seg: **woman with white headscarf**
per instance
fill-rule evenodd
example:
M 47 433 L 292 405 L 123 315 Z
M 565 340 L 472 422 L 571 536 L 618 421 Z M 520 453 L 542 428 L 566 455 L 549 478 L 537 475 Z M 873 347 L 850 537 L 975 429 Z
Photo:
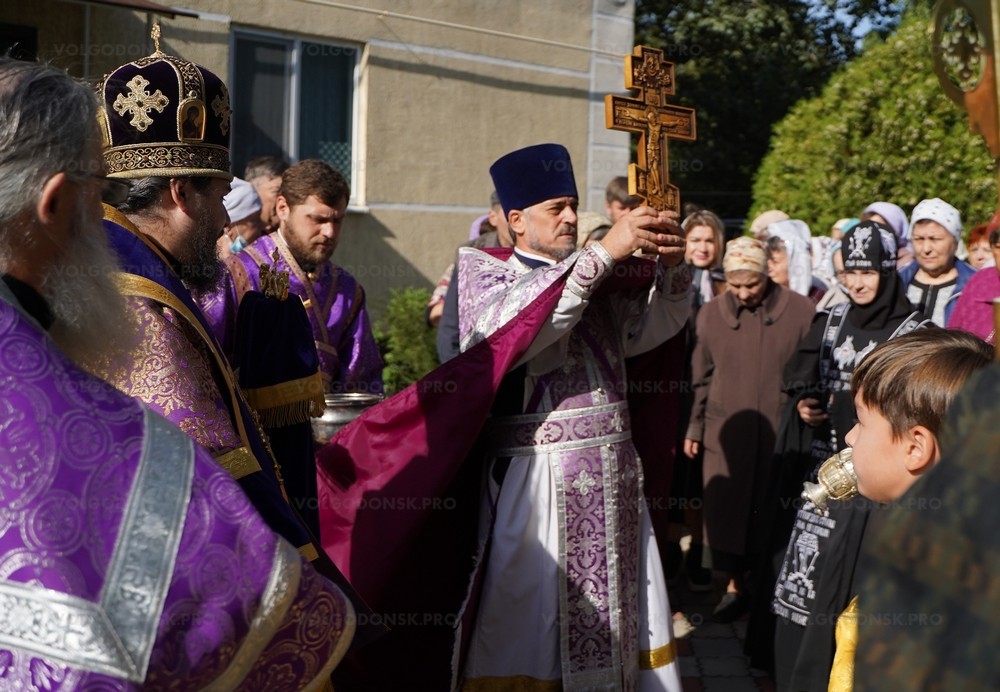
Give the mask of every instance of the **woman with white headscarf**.
M 813 276 L 810 249 L 811 234 L 807 225 L 800 220 L 788 220 L 769 224 L 768 229 L 769 236 L 766 242 L 768 257 L 768 274 L 771 280 L 779 285 L 790 288 L 797 293 L 810 298 L 814 304 L 821 299 L 827 288 L 826 284 Z

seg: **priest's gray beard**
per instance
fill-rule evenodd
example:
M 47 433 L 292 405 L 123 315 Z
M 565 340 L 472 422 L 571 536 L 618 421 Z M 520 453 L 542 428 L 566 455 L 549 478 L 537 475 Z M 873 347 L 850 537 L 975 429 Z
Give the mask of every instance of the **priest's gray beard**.
M 118 271 L 116 258 L 109 245 L 101 222 L 91 218 L 81 204 L 77 214 L 76 232 L 59 261 L 55 262 L 44 277 L 40 290 L 48 302 L 55 318 L 49 334 L 63 351 L 78 364 L 93 372 L 108 371 L 124 364 L 123 360 L 138 343 L 138 331 L 126 308 L 126 303 L 112 280 L 112 273 Z

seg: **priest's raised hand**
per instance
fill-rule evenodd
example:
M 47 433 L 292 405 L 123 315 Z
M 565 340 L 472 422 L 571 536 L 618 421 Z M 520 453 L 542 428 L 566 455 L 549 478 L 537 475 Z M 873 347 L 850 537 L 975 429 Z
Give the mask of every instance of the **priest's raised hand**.
M 642 206 L 631 211 L 619 220 L 599 242 L 617 262 L 623 260 L 637 251 L 647 255 L 657 255 L 664 266 L 671 267 L 676 266 L 683 261 L 685 248 L 683 232 L 678 224 L 677 212 L 667 211 L 658 212 L 649 206 Z

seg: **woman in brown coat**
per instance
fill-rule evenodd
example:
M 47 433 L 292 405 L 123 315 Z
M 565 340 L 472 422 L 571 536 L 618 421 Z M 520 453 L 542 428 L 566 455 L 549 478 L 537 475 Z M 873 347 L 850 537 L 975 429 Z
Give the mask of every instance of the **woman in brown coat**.
M 692 378 L 695 401 L 684 445 L 686 455 L 693 458 L 702 449 L 704 453 L 704 512 L 705 566 L 728 573 L 727 592 L 713 614 L 718 621 L 731 621 L 744 612 L 748 604 L 742 592 L 742 576 L 749 565 L 750 528 L 754 514 L 765 500 L 782 403 L 781 374 L 785 364 L 808 331 L 815 312 L 810 300 L 768 280 L 765 250 L 760 242 L 743 236 L 727 243 L 724 266 L 728 290 L 701 308 L 696 323 L 697 342 L 693 353 Z

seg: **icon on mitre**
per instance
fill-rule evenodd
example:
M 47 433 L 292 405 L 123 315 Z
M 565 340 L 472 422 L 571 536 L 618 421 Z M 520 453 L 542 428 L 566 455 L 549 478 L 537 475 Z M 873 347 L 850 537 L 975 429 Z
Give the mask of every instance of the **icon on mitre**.
M 178 109 L 178 136 L 180 141 L 200 143 L 204 140 L 205 133 L 206 109 L 204 102 L 199 99 L 189 97 L 180 103 Z

